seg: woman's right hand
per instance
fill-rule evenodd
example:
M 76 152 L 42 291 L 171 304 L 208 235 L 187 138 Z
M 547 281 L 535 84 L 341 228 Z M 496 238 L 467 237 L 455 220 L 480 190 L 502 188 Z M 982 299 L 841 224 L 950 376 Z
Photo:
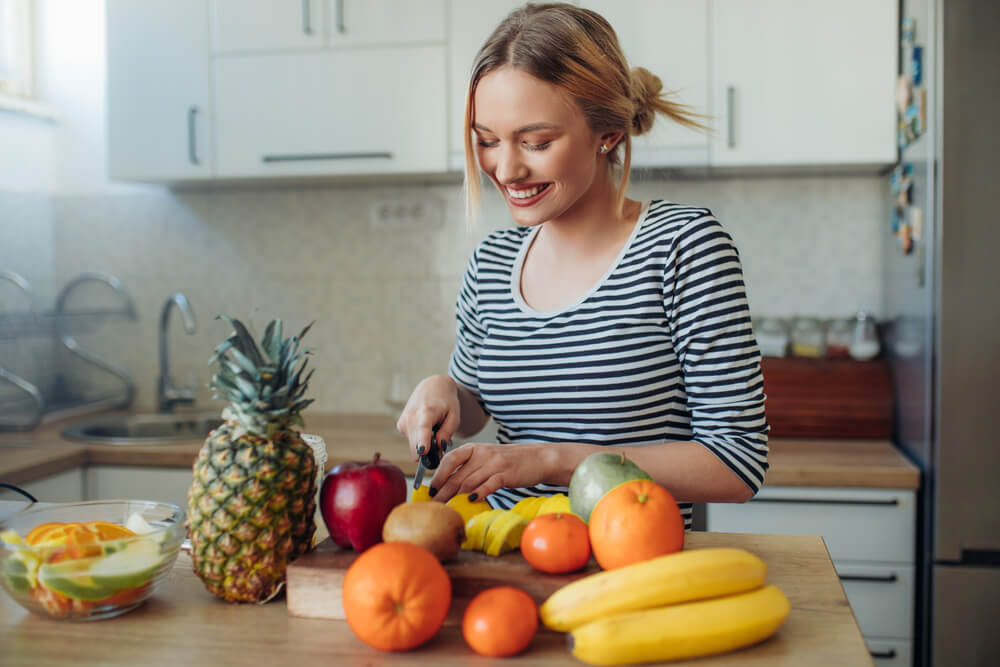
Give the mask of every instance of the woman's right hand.
M 406 404 L 396 424 L 397 430 L 408 438 L 412 460 L 417 460 L 422 453 L 426 453 L 430 443 L 434 427 L 437 426 L 437 442 L 442 443 L 450 443 L 461 422 L 461 406 L 458 394 L 458 386 L 452 378 L 446 375 L 434 375 L 423 380 L 416 386 Z

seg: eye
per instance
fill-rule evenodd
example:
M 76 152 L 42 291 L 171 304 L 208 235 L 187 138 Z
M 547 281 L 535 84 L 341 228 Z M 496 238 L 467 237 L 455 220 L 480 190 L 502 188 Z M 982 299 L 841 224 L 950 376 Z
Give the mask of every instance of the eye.
M 480 147 L 489 148 L 496 146 L 499 142 L 496 140 L 492 141 L 488 141 L 480 138 L 476 140 Z
M 546 141 L 539 144 L 533 144 L 528 142 L 524 142 L 524 146 L 529 150 L 538 151 L 544 150 L 550 145 L 551 141 Z

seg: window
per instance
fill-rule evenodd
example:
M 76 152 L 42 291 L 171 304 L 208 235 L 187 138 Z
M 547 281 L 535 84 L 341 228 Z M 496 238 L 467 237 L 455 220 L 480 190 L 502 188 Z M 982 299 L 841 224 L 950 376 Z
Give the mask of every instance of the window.
M 34 62 L 34 0 L 0 0 L 0 109 L 23 111 L 40 115 L 48 115 L 42 106 L 35 101 Z

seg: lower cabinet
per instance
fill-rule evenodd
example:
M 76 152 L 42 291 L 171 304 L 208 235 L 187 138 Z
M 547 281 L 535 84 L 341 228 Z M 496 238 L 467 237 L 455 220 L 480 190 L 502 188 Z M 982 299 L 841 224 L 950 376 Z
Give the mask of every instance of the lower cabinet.
M 40 502 L 64 503 L 79 502 L 85 500 L 84 483 L 84 469 L 79 467 L 35 480 L 17 486 L 29 493 Z M 0 501 L 26 501 L 25 497 L 17 492 L 7 489 L 0 489 Z
M 708 531 L 814 535 L 823 537 L 854 613 L 876 665 L 912 665 L 915 581 L 915 492 L 911 490 L 793 487 L 764 487 L 755 498 L 745 504 L 707 504 L 706 526 Z
M 188 467 L 173 468 L 138 466 L 112 466 L 99 465 L 87 467 L 84 477 L 84 491 L 87 500 L 133 499 L 150 500 L 171 503 L 187 509 L 187 493 L 192 481 L 192 470 Z

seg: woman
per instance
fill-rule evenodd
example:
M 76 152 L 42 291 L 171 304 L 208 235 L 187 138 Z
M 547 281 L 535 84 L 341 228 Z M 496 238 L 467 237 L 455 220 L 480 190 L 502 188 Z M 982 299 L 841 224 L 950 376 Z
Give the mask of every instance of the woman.
M 446 453 L 430 482 L 430 494 L 441 501 L 463 492 L 505 509 L 526 496 L 564 492 L 575 467 L 587 456 L 610 445 L 626 455 L 680 500 L 686 527 L 690 527 L 692 502 L 743 502 L 761 487 L 767 467 L 767 437 L 759 353 L 752 332 L 739 259 L 731 239 L 707 209 L 664 201 L 640 202 L 626 198 L 632 135 L 649 131 L 657 112 L 685 125 L 698 126 L 692 113 L 662 97 L 660 80 L 642 68 L 629 70 L 612 29 L 597 13 L 565 4 L 529 5 L 510 13 L 480 50 L 473 69 L 466 111 L 466 179 L 471 209 L 479 200 L 477 164 L 500 191 L 517 226 L 489 234 L 471 257 L 458 299 L 457 336 L 447 375 L 428 376 L 415 388 L 397 423 L 415 458 L 429 446 L 435 428 L 438 442 L 476 435 L 491 416 L 498 425 L 498 443 L 469 442 Z M 624 158 L 620 182 L 615 165 Z

